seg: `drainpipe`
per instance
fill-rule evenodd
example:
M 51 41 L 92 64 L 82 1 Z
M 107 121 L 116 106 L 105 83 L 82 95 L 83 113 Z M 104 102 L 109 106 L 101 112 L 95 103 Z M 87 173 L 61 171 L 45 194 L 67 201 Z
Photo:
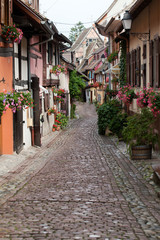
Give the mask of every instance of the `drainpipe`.
M 28 89 L 30 92 L 31 88 L 31 76 L 30 63 L 30 48 L 29 41 L 30 43 L 30 39 L 31 38 L 27 39 L 27 54 L 28 62 L 27 60 L 28 64 Z
M 29 45 L 31 47 L 38 45 L 40 45 L 48 42 L 53 40 L 53 35 L 50 35 L 52 36 L 48 39 L 44 41 L 39 42 Z
M 109 74 L 109 89 L 111 89 L 111 74 Z M 109 46 L 108 50 L 109 48 L 108 54 L 110 54 L 110 45 L 111 47 L 110 40 L 111 42 L 110 38 L 110 34 L 109 36 Z M 108 66 L 109 70 L 111 67 L 111 63 L 108 62 L 109 68 Z

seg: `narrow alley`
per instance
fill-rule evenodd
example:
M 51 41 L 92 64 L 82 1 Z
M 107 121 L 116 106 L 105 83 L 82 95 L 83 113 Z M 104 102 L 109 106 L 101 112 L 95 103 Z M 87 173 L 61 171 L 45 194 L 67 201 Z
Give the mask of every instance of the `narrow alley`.
M 67 129 L 61 132 L 46 148 L 43 154 L 37 153 L 24 167 L 26 174 L 29 164 L 33 171 L 31 176 L 24 179 L 22 175 L 20 186 L 17 182 L 16 177 L 9 179 L 15 184 L 18 191 L 3 204 L 0 207 L 0 240 L 7 239 L 18 240 L 22 239 L 35 240 L 42 239 L 59 240 L 66 239 L 70 240 L 79 239 L 89 240 L 90 239 L 110 240 L 127 239 L 138 240 L 153 239 L 160 239 L 160 202 L 152 187 L 143 178 L 141 174 L 135 167 L 130 160 L 125 157 L 119 150 L 110 138 L 98 135 L 97 130 L 97 115 L 93 105 L 81 103 L 78 107 L 80 117 L 72 122 Z M 46 163 L 38 169 L 34 164 L 42 161 Z M 35 162 L 32 166 L 32 159 Z

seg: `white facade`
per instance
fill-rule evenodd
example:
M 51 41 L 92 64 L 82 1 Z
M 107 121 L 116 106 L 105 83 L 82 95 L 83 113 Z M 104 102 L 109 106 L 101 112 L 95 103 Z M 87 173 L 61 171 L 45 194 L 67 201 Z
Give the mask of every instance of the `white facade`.
M 59 88 L 60 88 L 64 89 L 67 94 L 68 92 L 68 107 L 67 105 L 68 109 L 69 116 L 70 118 L 70 114 L 71 106 L 70 101 L 69 86 L 69 71 L 67 74 L 61 73 L 60 76 L 60 84 Z
M 55 120 L 54 118 L 54 114 L 48 115 L 48 112 L 45 111 L 44 106 L 44 94 L 46 93 L 42 92 L 41 91 L 42 103 L 42 112 L 40 116 L 40 119 L 44 118 L 44 122 L 40 121 L 41 135 L 42 136 L 44 136 L 52 132 L 52 128 Z M 48 90 L 49 98 L 49 104 L 50 108 L 54 107 L 57 108 L 56 103 L 54 103 L 52 89 L 50 88 L 46 89 Z

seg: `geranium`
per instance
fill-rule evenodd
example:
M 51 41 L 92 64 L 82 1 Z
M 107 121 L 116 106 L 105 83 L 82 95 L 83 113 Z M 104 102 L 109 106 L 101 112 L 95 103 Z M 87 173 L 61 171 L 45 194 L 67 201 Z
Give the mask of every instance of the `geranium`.
M 64 94 L 65 92 L 65 90 L 63 89 L 58 89 L 57 91 L 58 95 Z
M 149 98 L 153 95 L 154 95 L 154 91 L 153 88 L 148 88 L 150 89 L 144 88 L 143 87 L 143 91 L 141 91 L 136 94 L 137 96 L 137 103 L 138 107 L 143 108 L 148 106 L 149 102 Z
M 53 107 L 49 109 L 48 110 L 48 115 L 55 114 L 56 113 L 56 109 Z
M 56 130 L 57 126 L 56 124 L 55 124 L 53 124 L 53 128 L 55 128 Z
M 14 25 L 12 26 L 3 26 L 2 29 L 2 37 L 5 38 L 6 41 L 12 40 L 12 41 L 20 43 L 22 39 L 23 35 L 23 34 L 22 30 L 18 28 Z
M 128 104 L 132 104 L 131 103 L 134 97 L 135 99 L 136 95 L 134 92 L 134 89 L 129 85 L 127 85 L 122 87 L 121 86 L 120 90 L 119 90 L 117 95 L 120 100 L 122 100 L 122 102 L 128 105 Z
M 56 96 L 56 101 L 59 102 L 63 102 L 64 101 L 62 97 L 60 96 Z
M 152 88 L 144 88 L 142 92 L 141 90 L 138 94 L 137 92 L 137 103 L 138 107 L 143 108 L 148 107 L 156 118 L 160 113 L 160 92 L 154 92 L 156 91 Z
M 107 57 L 108 62 L 110 63 L 114 61 L 116 58 L 117 60 L 118 55 L 118 51 L 116 51 L 112 53 Z
M 118 93 L 118 90 L 114 90 L 107 88 L 106 89 L 106 94 L 111 100 L 112 97 L 116 97 Z
M 53 73 L 57 75 L 58 77 L 60 74 L 61 73 L 67 74 L 67 68 L 63 67 L 65 66 L 59 65 L 55 65 L 50 71 L 50 73 Z
M 57 120 L 55 120 L 55 121 L 57 125 L 61 125 L 61 122 Z
M 156 92 L 152 91 L 152 93 L 149 97 L 148 102 L 148 106 L 151 110 L 154 116 L 157 117 L 160 113 L 160 93 L 158 92 Z
M 20 109 L 25 108 L 32 107 L 33 109 L 33 100 L 31 96 L 31 93 L 27 91 L 28 92 L 19 92 L 15 91 L 9 92 L 4 91 L 3 94 L 1 91 L 0 96 L 0 115 L 1 115 L 6 112 L 6 111 L 8 108 L 12 109 L 13 114 L 14 113 L 18 110 L 22 110 Z

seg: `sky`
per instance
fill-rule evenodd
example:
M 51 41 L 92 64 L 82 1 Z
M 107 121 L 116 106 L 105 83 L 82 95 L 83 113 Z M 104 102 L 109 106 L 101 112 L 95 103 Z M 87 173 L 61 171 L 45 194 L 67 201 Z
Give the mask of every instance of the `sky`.
M 65 36 L 69 37 L 69 33 L 71 28 L 72 27 L 77 23 L 80 21 L 83 23 L 86 28 L 92 26 L 93 23 L 106 11 L 113 1 L 114 0 L 40 0 L 40 12 L 43 14 L 52 21 L 56 26 L 59 32 L 64 34 Z

